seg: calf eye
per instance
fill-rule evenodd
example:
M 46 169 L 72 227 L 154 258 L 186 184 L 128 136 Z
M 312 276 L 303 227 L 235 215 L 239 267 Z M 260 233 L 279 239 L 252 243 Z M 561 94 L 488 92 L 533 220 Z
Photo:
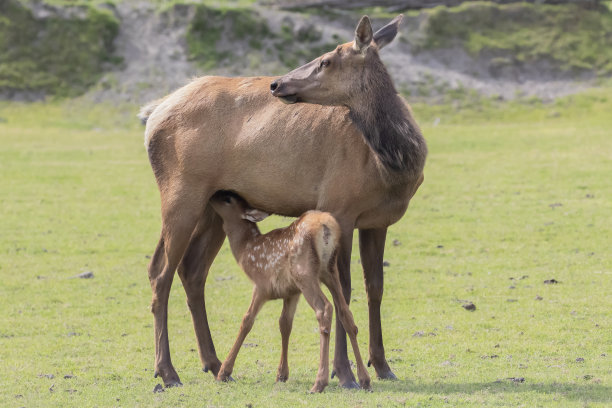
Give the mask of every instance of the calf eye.
M 322 60 L 320 64 L 320 68 L 322 68 L 326 67 L 330 65 L 330 60 L 326 59 L 325 59 L 323 60 Z

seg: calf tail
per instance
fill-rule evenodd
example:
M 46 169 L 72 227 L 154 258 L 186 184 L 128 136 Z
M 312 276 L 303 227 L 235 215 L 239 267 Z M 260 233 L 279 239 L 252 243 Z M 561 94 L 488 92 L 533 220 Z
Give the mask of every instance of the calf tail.
M 340 239 L 341 230 L 335 218 L 328 213 L 323 213 L 320 219 L 320 227 L 316 235 L 315 244 L 316 250 L 323 265 L 327 265 L 333 257 L 337 255 Z

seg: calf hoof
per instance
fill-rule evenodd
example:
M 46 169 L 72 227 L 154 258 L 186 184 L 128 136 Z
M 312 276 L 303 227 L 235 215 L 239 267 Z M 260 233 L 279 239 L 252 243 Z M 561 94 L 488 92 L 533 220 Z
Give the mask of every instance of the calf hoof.
M 232 374 L 228 374 L 220 372 L 217 377 L 217 381 L 228 382 L 235 382 L 235 381 L 231 375 Z
M 367 379 L 360 380 L 359 384 L 361 388 L 367 391 L 372 391 L 371 383 L 370 382 L 370 378 L 365 378 Z
M 316 382 L 310 390 L 309 392 L 312 394 L 315 393 L 322 393 L 326 387 L 327 385 L 327 384 Z
M 283 383 L 287 381 L 288 379 L 288 375 L 284 375 L 279 374 L 276 378 L 276 382 L 283 382 Z

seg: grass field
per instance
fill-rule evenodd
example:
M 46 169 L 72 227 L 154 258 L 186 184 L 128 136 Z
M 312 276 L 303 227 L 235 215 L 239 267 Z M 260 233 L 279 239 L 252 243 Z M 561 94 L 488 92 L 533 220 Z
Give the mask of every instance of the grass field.
M 239 407 L 512 406 L 608 406 L 612 405 L 612 113 L 610 87 L 548 104 L 474 104 L 466 111 L 448 106 L 414 106 L 430 147 L 425 181 L 404 218 L 389 230 L 386 253 L 385 296 L 382 313 L 385 342 L 389 364 L 401 380 L 392 382 L 373 381 L 373 393 L 338 389 L 336 378 L 322 395 L 307 395 L 318 365 L 318 337 L 315 316 L 302 299 L 298 308 L 290 348 L 290 378 L 288 384 L 273 383 L 281 348 L 277 324 L 282 302 L 270 302 L 264 307 L 238 358 L 234 374 L 236 383 L 218 384 L 201 370 L 191 321 L 179 279 L 171 292 L 169 319 L 172 358 L 185 386 L 152 393 L 159 380 L 153 378 L 154 341 L 146 265 L 160 233 L 159 198 L 142 143 L 142 131 L 135 118 L 136 107 L 88 106 L 77 101 L 52 104 L 0 104 L 0 407 L 212 406 Z M 218 354 L 222 360 L 228 352 L 250 299 L 251 286 L 224 246 L 211 271 L 207 286 L 207 309 Z M 353 312 L 360 330 L 358 340 L 367 354 L 367 307 L 357 250 L 353 254 Z M 265 229 L 289 223 L 287 219 L 275 218 L 265 223 Z M 477 306 L 472 313 L 461 307 L 467 300 Z M 87 270 L 95 274 L 92 279 L 74 278 Z M 552 278 L 560 283 L 544 284 Z

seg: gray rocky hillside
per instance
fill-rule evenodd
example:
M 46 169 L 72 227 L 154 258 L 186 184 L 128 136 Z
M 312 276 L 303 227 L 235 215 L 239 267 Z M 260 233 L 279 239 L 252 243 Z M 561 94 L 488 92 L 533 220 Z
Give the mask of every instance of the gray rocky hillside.
M 301 0 L 288 7 L 285 1 L 229 2 L 222 7 L 211 1 L 198 2 L 126 0 L 113 2 L 42 1 L 0 0 L 0 97 L 4 99 L 35 99 L 44 97 L 86 95 L 96 100 L 120 100 L 140 103 L 171 91 L 197 75 L 275 75 L 284 73 L 352 38 L 355 24 L 363 13 L 371 16 L 375 29 L 402 11 L 405 15 L 400 37 L 381 53 L 400 91 L 410 98 L 440 101 L 475 93 L 506 99 L 534 96 L 547 99 L 570 93 L 594 84 L 612 73 L 612 14 L 606 1 L 578 0 L 555 4 L 539 4 L 552 2 L 482 1 L 469 2 L 445 0 L 458 6 L 414 9 L 414 1 L 371 1 L 378 7 L 354 8 L 354 2 L 329 1 L 317 6 Z

